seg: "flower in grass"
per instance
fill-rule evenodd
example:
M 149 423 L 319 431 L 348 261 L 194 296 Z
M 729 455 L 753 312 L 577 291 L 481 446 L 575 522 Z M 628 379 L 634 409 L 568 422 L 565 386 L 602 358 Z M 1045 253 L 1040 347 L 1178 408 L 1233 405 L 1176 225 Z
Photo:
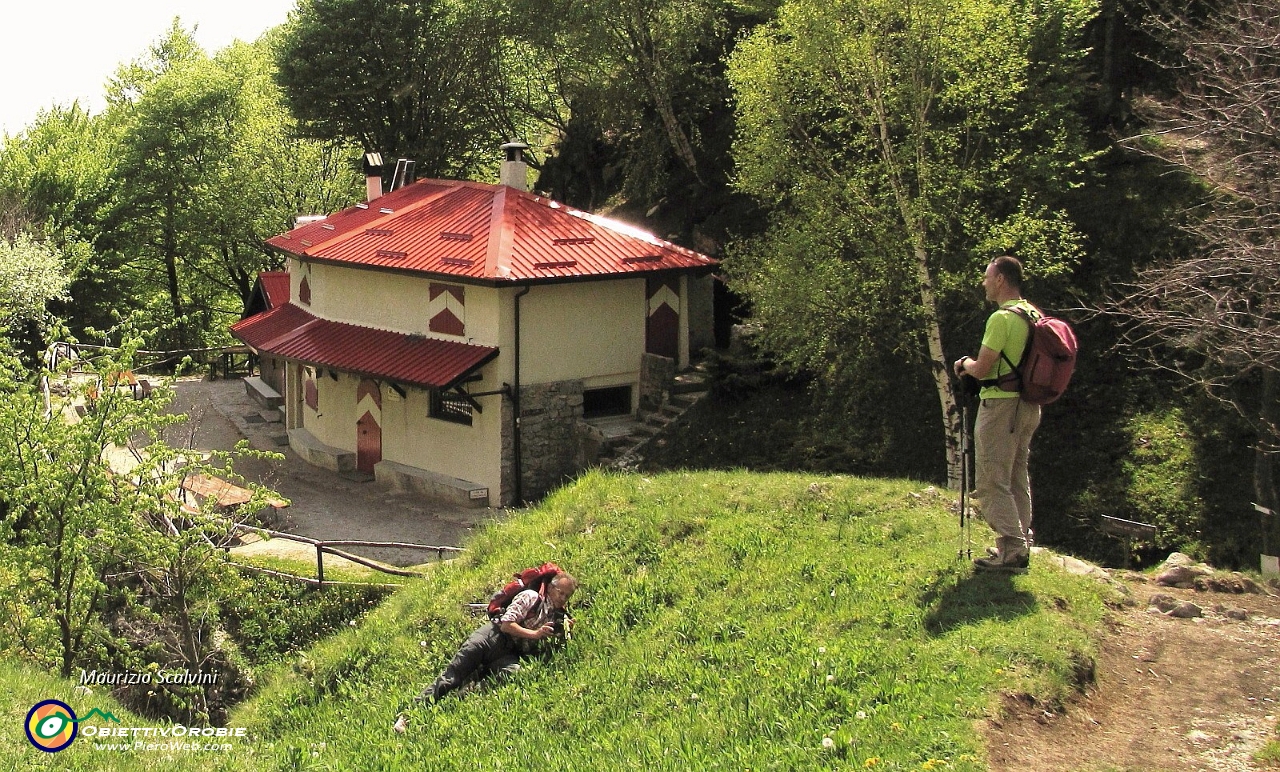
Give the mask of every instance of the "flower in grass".
M 818 650 L 819 654 L 825 654 L 826 652 L 826 648 L 824 647 L 819 647 Z
M 830 683 L 834 683 L 836 677 L 832 674 L 828 674 L 826 677 L 826 682 L 830 684 Z
M 822 747 L 826 750 L 831 750 L 835 748 L 835 743 L 833 739 L 829 736 L 825 736 L 822 741 Z
M 923 763 L 921 767 L 922 770 L 933 770 L 947 765 L 947 761 L 940 759 L 935 759 L 931 758 Z
M 855 717 L 859 719 L 864 720 L 867 718 L 867 714 L 864 710 L 860 710 L 856 712 Z
M 880 764 L 881 759 L 878 757 L 868 757 L 864 762 L 864 768 L 871 768 L 876 766 Z
M 895 722 L 891 724 L 891 728 L 896 731 L 902 731 L 903 726 L 900 722 Z

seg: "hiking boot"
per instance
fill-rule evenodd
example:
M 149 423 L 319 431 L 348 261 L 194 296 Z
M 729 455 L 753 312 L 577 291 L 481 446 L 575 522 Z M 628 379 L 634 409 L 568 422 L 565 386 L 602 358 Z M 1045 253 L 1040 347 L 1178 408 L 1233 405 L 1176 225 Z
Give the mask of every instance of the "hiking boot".
M 395 722 L 392 729 L 398 734 L 404 735 L 407 730 L 407 716 L 403 715 L 400 715 Z
M 985 571 L 1016 573 L 1026 573 L 1029 568 L 1029 552 L 1001 555 L 997 552 L 986 558 L 978 558 L 973 561 L 975 568 Z

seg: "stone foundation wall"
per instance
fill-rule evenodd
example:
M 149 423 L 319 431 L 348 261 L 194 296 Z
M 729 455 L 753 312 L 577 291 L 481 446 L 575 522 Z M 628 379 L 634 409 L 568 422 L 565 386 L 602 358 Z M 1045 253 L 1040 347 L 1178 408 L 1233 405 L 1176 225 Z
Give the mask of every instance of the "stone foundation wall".
M 586 466 L 583 462 L 582 434 L 583 400 L 583 385 L 580 379 L 520 387 L 520 415 L 522 479 L 522 495 L 527 500 L 536 500 L 564 482 Z
M 518 504 L 515 499 L 514 447 L 513 406 L 512 401 L 504 396 L 501 400 L 501 448 L 500 491 L 494 499 L 498 506 L 506 507 Z

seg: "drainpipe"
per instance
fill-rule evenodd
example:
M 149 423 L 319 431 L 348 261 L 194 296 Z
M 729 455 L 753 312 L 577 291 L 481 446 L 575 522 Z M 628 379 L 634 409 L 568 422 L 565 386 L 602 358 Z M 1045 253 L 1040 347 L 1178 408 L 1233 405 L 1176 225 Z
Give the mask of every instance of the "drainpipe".
M 520 299 L 529 293 L 531 286 L 525 285 L 522 290 L 515 295 L 514 308 L 514 371 L 512 397 L 513 409 L 513 459 L 515 484 L 514 497 L 517 506 L 523 503 L 522 481 L 521 432 L 520 418 L 521 408 L 520 391 L 521 387 L 520 378 L 521 324 Z

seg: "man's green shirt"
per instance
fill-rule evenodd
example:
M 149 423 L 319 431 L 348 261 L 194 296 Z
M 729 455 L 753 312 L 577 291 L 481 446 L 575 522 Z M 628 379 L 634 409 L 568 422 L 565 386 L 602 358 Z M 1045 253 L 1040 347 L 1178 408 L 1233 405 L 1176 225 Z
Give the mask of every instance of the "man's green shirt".
M 1018 299 L 1005 302 L 988 318 L 981 345 L 1002 353 L 1014 364 L 1019 364 L 1025 348 L 1029 331 L 1027 323 L 1011 308 L 1018 306 L 1027 311 L 1033 320 L 1038 319 L 1040 315 L 1037 309 L 1026 299 Z M 983 387 L 979 395 L 981 399 L 998 398 L 1016 398 L 1020 394 L 1015 391 L 1004 391 L 997 385 Z M 1013 368 L 1003 357 L 999 357 L 992 371 L 984 380 L 995 379 L 1013 372 Z

